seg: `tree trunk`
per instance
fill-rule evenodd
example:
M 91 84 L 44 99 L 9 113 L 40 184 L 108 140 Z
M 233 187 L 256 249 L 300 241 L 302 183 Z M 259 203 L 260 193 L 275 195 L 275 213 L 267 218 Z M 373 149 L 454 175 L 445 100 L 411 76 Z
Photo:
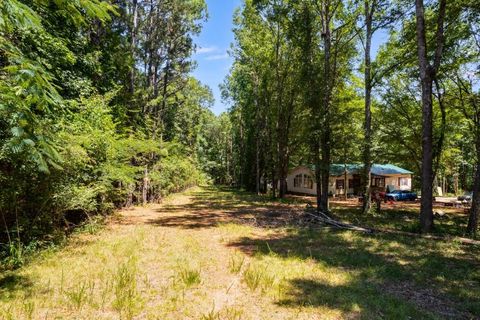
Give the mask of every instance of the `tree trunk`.
M 458 173 L 455 173 L 454 176 L 454 192 L 455 196 L 458 195 L 459 191 L 458 193 L 459 184 Z
M 275 58 L 275 82 L 276 86 L 275 102 L 277 114 L 276 130 L 277 136 L 277 151 L 279 188 L 279 198 L 283 199 L 285 197 L 287 190 L 287 182 L 286 180 L 288 172 L 288 136 L 289 132 L 288 115 L 289 110 L 286 110 L 283 97 L 284 93 L 283 83 L 281 73 L 282 64 L 280 60 L 282 44 L 281 33 L 281 26 L 279 22 L 276 23 L 276 38 L 274 50 Z
M 426 37 L 426 32 L 424 6 L 423 0 L 416 0 L 416 30 L 419 68 L 422 91 L 422 171 L 421 175 L 422 185 L 420 222 L 421 226 L 421 231 L 425 233 L 432 231 L 434 225 L 432 205 L 433 199 L 433 187 L 432 185 L 434 176 L 433 171 L 433 108 L 432 101 L 433 85 L 440 63 L 444 40 L 444 30 L 443 26 L 446 6 L 446 0 L 440 0 L 440 4 L 437 22 L 436 39 L 436 46 L 433 66 L 429 64 Z
M 135 187 L 131 185 L 129 185 L 128 188 L 129 189 L 126 204 L 125 202 L 125 207 L 131 207 L 133 204 L 133 198 Z
M 329 1 L 324 6 L 323 19 L 322 23 L 323 23 L 322 37 L 324 44 L 324 81 L 322 103 L 323 120 L 321 134 L 321 168 L 320 166 L 322 184 L 321 193 L 320 210 L 326 213 L 329 211 L 328 198 L 328 188 L 329 184 L 331 148 L 330 143 L 331 138 L 330 115 L 331 92 L 333 85 L 333 80 L 331 77 L 331 45 L 330 14 Z
M 365 215 L 369 211 L 371 206 L 370 173 L 372 164 L 371 155 L 372 136 L 371 129 L 371 92 L 372 88 L 371 65 L 371 42 L 373 33 L 372 30 L 374 7 L 369 5 L 371 3 L 367 0 L 365 2 L 365 12 L 364 10 L 366 26 L 365 51 L 365 72 L 364 76 L 365 86 L 365 109 L 364 132 L 364 140 L 363 159 L 364 163 L 363 172 L 363 202 L 362 211 Z
M 467 228 L 467 233 L 475 237 L 477 232 L 478 226 L 478 217 L 480 213 L 480 129 L 477 128 L 476 133 L 476 171 L 474 181 L 472 201 L 472 205 Z M 480 121 L 480 114 L 476 116 Z M 480 124 L 480 123 L 477 123 L 477 127 Z
M 278 169 L 279 175 L 278 173 L 279 183 L 279 196 L 282 200 L 284 198 L 287 192 L 287 181 L 289 156 L 288 145 L 288 125 L 287 121 L 284 121 L 284 116 L 281 116 L 280 119 L 281 123 L 278 132 Z
M 287 179 L 286 181 L 288 170 L 288 160 L 284 159 L 283 159 L 281 164 L 279 168 L 279 196 L 282 200 L 284 198 L 287 192 Z
M 272 197 L 275 198 L 276 198 L 276 187 L 277 183 L 275 174 L 275 170 L 273 166 L 272 167 L 272 172 L 271 170 L 272 180 Z
M 148 195 L 149 181 L 148 172 L 148 168 L 146 167 L 144 171 L 144 174 L 142 186 L 142 204 L 145 205 L 148 203 Z
M 317 210 L 322 210 L 322 175 L 321 166 L 322 164 L 320 158 L 320 154 L 319 145 L 317 144 L 316 143 L 314 152 L 315 156 L 315 169 L 316 189 Z
M 132 64 L 130 72 L 130 84 L 129 88 L 130 94 L 134 95 L 135 87 L 135 69 L 136 71 L 135 60 L 136 62 L 135 55 L 136 57 L 135 50 L 137 41 L 136 37 L 138 21 L 138 0 L 133 0 L 132 3 L 132 18 L 131 41 L 131 47 L 130 47 L 132 59 L 133 64 Z
M 244 187 L 245 185 L 244 174 L 246 169 L 245 160 L 245 143 L 244 126 L 244 122 L 240 114 L 240 120 L 239 118 L 240 126 L 239 130 L 240 132 L 240 151 L 239 155 L 240 169 L 239 175 L 238 180 L 239 178 L 239 183 L 238 183 L 240 187 Z
M 422 168 L 421 179 L 422 183 L 421 194 L 421 207 L 420 220 L 422 232 L 430 232 L 433 227 L 433 208 L 432 204 L 433 198 L 433 150 L 432 146 L 433 142 L 433 125 L 432 94 L 432 84 L 430 76 L 422 76 L 422 114 L 423 118 L 422 127 Z
M 330 165 L 330 158 L 331 154 L 330 145 L 330 128 L 325 128 L 326 133 L 323 133 L 322 142 L 322 146 L 321 155 L 322 153 L 321 162 L 321 176 L 322 184 L 320 208 L 324 213 L 328 213 L 329 209 L 329 187 Z
M 256 192 L 258 196 L 260 193 L 260 148 L 259 143 L 260 145 L 259 139 L 259 135 L 257 131 L 256 139 L 256 143 L 255 162 L 255 176 Z

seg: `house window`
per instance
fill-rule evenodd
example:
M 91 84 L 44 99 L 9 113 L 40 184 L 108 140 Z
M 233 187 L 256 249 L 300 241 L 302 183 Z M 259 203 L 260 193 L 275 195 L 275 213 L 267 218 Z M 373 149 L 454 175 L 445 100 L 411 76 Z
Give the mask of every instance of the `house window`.
M 303 187 L 309 189 L 313 189 L 313 180 L 311 176 L 309 175 L 304 175 L 303 178 Z
M 299 174 L 295 176 L 294 181 L 294 187 L 296 188 L 300 188 L 302 185 L 302 174 Z
M 344 181 L 346 180 L 342 179 L 337 179 L 336 182 L 336 189 L 344 189 Z
M 410 178 L 399 178 L 398 181 L 398 185 L 401 187 L 408 187 L 410 186 L 409 179 Z
M 376 177 L 371 180 L 371 186 L 380 187 L 385 187 L 385 178 L 381 177 Z

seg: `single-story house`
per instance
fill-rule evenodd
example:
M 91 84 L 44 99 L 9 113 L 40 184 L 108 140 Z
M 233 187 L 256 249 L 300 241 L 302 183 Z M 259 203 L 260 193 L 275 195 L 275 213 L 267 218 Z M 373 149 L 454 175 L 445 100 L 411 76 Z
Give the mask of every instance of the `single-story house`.
M 345 195 L 361 195 L 362 189 L 362 174 L 363 164 L 332 164 L 330 167 L 329 190 L 329 194 L 334 196 Z M 412 184 L 412 172 L 394 165 L 388 164 L 373 164 L 371 170 L 371 185 L 373 189 L 381 191 L 406 190 L 411 190 Z M 287 186 L 288 192 L 293 193 L 316 195 L 316 187 L 314 166 L 299 166 L 289 171 L 287 178 Z

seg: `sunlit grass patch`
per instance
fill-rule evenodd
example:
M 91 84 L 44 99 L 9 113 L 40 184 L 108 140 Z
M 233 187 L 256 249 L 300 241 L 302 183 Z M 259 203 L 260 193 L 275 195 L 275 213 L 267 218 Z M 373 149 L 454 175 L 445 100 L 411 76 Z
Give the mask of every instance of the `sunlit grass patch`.
M 183 264 L 178 266 L 177 274 L 176 276 L 178 281 L 187 288 L 197 285 L 201 284 L 201 273 L 199 269 L 188 265 L 183 265 Z
M 269 270 L 268 266 L 260 261 L 253 261 L 247 266 L 243 272 L 242 277 L 243 282 L 245 283 L 250 290 L 254 291 L 258 289 L 264 292 L 275 290 L 275 286 L 278 284 L 279 280 L 276 275 L 274 271 Z
M 24 286 L 22 280 L 16 280 L 16 286 L 6 294 L 0 293 L 0 318 L 9 318 L 11 314 L 14 319 L 44 319 L 46 310 L 51 317 L 58 317 L 65 318 L 66 314 L 70 314 L 69 318 L 75 318 L 79 314 L 84 315 L 115 312 L 125 319 L 132 318 L 141 307 L 137 282 L 140 272 L 136 265 L 134 253 L 141 250 L 144 234 L 141 228 L 135 228 L 129 232 L 119 233 L 102 232 L 102 238 L 94 238 L 84 242 L 82 234 L 75 238 L 62 250 L 49 252 L 38 256 L 35 261 L 15 273 L 18 279 L 27 279 Z
M 407 284 L 410 291 L 427 286 L 434 292 L 440 292 L 460 303 L 454 307 L 478 315 L 479 305 L 479 274 L 473 266 L 478 262 L 478 249 L 457 243 L 442 242 L 378 234 L 369 235 L 356 232 L 319 228 L 301 228 L 293 226 L 286 228 L 263 228 L 228 219 L 212 228 L 174 226 L 151 223 L 108 225 L 105 231 L 92 235 L 88 232 L 78 235 L 78 241 L 44 255 L 33 263 L 11 273 L 10 278 L 0 277 L 0 319 L 45 319 L 48 311 L 48 319 L 189 319 L 264 320 L 359 319 L 430 319 L 431 315 L 409 301 L 408 297 L 396 297 L 388 289 L 388 284 L 401 288 Z M 206 191 L 189 191 L 192 199 L 200 200 L 200 210 L 193 202 L 192 209 L 184 203 L 188 197 L 172 199 L 179 202 L 164 213 L 154 208 L 152 221 L 162 214 L 177 217 L 186 213 L 188 217 L 203 214 L 210 209 L 214 216 L 221 216 L 223 211 L 252 204 L 247 194 L 222 191 L 217 199 L 216 188 Z M 218 205 L 211 208 L 205 205 L 204 197 Z M 221 206 L 228 209 L 214 209 Z
M 227 242 L 233 239 L 241 237 L 251 236 L 255 232 L 255 228 L 251 226 L 243 224 L 233 223 L 218 223 L 216 228 L 220 231 L 221 237 L 221 242 Z
M 141 309 L 141 297 L 138 291 L 137 284 L 138 269 L 136 257 L 129 257 L 128 260 L 121 264 L 118 268 L 114 276 L 114 299 L 111 306 L 121 315 L 119 316 L 130 319 Z
M 245 236 L 250 235 L 253 231 L 254 233 L 254 228 L 251 226 L 243 224 L 233 223 L 218 223 L 217 226 L 222 233 L 228 234 L 232 236 Z
M 241 308 L 233 306 L 229 306 L 217 311 L 214 308 L 208 312 L 202 315 L 200 319 L 203 320 L 243 320 L 247 319 L 244 310 Z
M 260 287 L 261 284 L 266 272 L 263 268 L 257 265 L 249 265 L 243 273 L 243 280 L 249 289 L 253 291 Z
M 245 262 L 245 256 L 238 252 L 235 252 L 234 254 L 230 256 L 229 261 L 229 270 L 231 273 L 238 274 L 241 270 Z
M 72 305 L 75 310 L 80 310 L 82 307 L 92 295 L 95 288 L 95 282 L 91 280 L 89 281 L 83 281 L 66 290 L 65 292 L 65 296 L 68 302 Z

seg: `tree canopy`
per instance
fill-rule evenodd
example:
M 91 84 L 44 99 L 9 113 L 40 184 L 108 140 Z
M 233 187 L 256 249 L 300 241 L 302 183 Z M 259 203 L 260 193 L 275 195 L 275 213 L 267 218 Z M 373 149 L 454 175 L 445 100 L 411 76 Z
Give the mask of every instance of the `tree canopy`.
M 329 167 L 332 163 L 364 163 L 364 213 L 369 211 L 369 169 L 372 163 L 392 163 L 413 170 L 415 179 L 414 188 L 422 192 L 422 229 L 429 232 L 433 226 L 432 197 L 433 186 L 445 186 L 446 192 L 459 193 L 459 189 L 474 190 L 480 181 L 474 182 L 478 164 L 475 145 L 476 129 L 472 130 L 475 111 L 465 112 L 465 94 L 469 96 L 469 108 L 475 105 L 479 87 L 478 6 L 469 0 L 446 3 L 442 1 L 417 2 L 417 10 L 410 2 L 367 0 L 361 2 L 337 1 L 266 0 L 262 1 L 246 1 L 236 15 L 235 41 L 232 52 L 235 61 L 224 87 L 225 96 L 232 104 L 230 114 L 233 126 L 233 165 L 232 175 L 237 183 L 251 190 L 261 191 L 260 181 L 276 189 L 283 198 L 288 169 L 300 164 L 314 164 L 317 187 L 317 205 L 320 210 L 328 213 Z M 375 37 L 378 32 L 388 36 L 383 43 Z M 420 77 L 422 63 L 427 70 L 426 77 Z M 417 49 L 423 45 L 425 50 L 418 56 Z M 478 216 L 478 209 L 472 209 L 472 217 Z M 378 47 L 372 53 L 372 40 Z
M 334 163 L 363 163 L 363 213 L 368 214 L 370 207 L 370 168 L 373 163 L 392 163 L 414 171 L 413 190 L 421 191 L 422 203 L 419 230 L 429 233 L 434 227 L 432 203 L 437 186 L 450 193 L 473 190 L 473 201 L 466 231 L 473 235 L 477 232 L 480 207 L 480 140 L 479 71 L 480 46 L 479 5 L 472 0 L 414 2 L 378 0 L 351 1 L 341 0 L 245 0 L 234 16 L 234 40 L 230 53 L 234 62 L 221 88 L 225 103 L 230 105 L 229 110 L 217 116 L 211 110 L 214 100 L 211 89 L 191 74 L 197 64 L 192 57 L 197 48 L 195 40 L 208 16 L 205 0 L 2 0 L 0 4 L 0 193 L 0 209 L 4 230 L 2 240 L 7 249 L 49 235 L 63 237 L 72 226 L 94 214 L 105 214 L 119 207 L 159 201 L 166 195 L 201 183 L 215 182 L 284 198 L 288 190 L 287 176 L 291 167 L 314 164 L 317 210 L 329 214 L 329 167 Z

